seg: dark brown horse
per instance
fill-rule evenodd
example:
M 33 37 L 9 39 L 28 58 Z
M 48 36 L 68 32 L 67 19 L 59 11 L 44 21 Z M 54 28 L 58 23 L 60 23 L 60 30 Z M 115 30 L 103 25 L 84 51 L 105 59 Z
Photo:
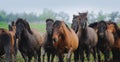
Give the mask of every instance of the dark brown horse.
M 4 55 L 5 53 L 6 55 L 6 62 L 12 62 L 10 52 L 11 52 L 10 47 L 10 43 L 12 39 L 11 35 L 10 35 L 9 31 L 3 28 L 0 28 L 0 56 Z
M 66 25 L 68 24 L 66 24 L 62 21 L 56 20 L 58 21 L 55 21 L 54 25 L 53 23 L 53 37 L 52 37 L 54 41 L 53 42 L 55 48 L 56 48 L 58 59 L 59 57 L 59 62 L 63 62 L 63 57 L 64 53 L 68 53 L 67 58 L 67 62 L 70 62 L 71 55 L 73 51 L 75 51 L 78 47 L 79 42 L 78 44 L 78 38 L 74 31 L 70 28 Z
M 44 41 L 45 42 L 43 47 L 44 49 L 47 54 L 47 61 L 49 62 L 53 62 L 53 61 L 55 54 L 55 49 L 53 45 L 52 32 L 52 31 L 54 20 L 50 19 L 47 19 L 46 22 L 46 32 L 45 36 Z M 43 62 L 44 62 L 44 58 L 45 54 L 43 56 Z M 50 56 L 52 56 L 51 59 L 50 61 Z
M 40 59 L 41 53 L 40 49 L 41 51 L 41 47 L 43 43 L 42 36 L 41 38 L 40 33 L 35 30 L 31 30 L 31 29 L 27 21 L 20 18 L 18 18 L 16 22 L 16 35 L 19 40 L 18 41 L 18 47 L 20 51 L 23 58 L 24 58 L 25 62 L 31 62 L 32 57 L 34 56 L 34 58 L 35 62 L 37 62 L 35 61 L 41 62 L 41 57 Z
M 79 15 L 73 16 L 73 20 L 72 27 L 78 35 L 79 39 L 79 46 L 76 52 L 75 53 L 75 58 L 74 56 L 75 62 L 79 62 L 79 56 L 80 54 L 80 58 L 82 62 L 84 62 L 84 50 L 86 53 L 86 55 L 88 62 L 90 61 L 90 50 L 94 50 L 93 51 L 94 60 L 96 61 L 96 47 L 95 49 L 98 40 L 97 35 L 94 29 L 91 28 L 87 26 L 87 13 L 79 13 Z
M 108 27 L 106 22 L 102 20 L 103 21 L 98 22 L 98 27 L 97 25 L 98 29 L 97 33 L 98 35 L 98 42 L 97 47 L 98 57 L 98 61 L 100 62 L 101 58 L 100 57 L 100 50 L 104 55 L 105 62 L 107 62 L 109 58 L 109 55 L 111 54 L 109 54 L 112 47 L 114 43 L 114 37 L 112 33 L 108 30 Z
M 118 62 L 120 61 L 120 29 L 116 23 L 114 22 L 108 22 L 108 30 L 113 33 L 115 41 L 112 49 L 113 59 L 113 61 Z

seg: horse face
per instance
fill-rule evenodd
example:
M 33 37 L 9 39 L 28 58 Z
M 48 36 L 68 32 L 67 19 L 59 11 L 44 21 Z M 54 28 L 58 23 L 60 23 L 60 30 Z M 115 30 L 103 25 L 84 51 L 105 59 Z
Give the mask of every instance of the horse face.
M 16 25 L 16 35 L 18 39 L 20 36 L 20 35 L 24 29 L 25 29 L 23 24 L 19 23 L 17 24 Z
M 109 31 L 114 33 L 116 31 L 115 26 L 115 25 L 111 23 L 111 24 L 106 25 L 108 26 L 108 29 Z
M 107 26 L 106 22 L 102 21 L 100 21 L 98 25 L 98 35 L 102 37 L 103 38 L 105 34 L 106 29 L 107 31 Z
M 80 24 L 79 24 L 83 30 L 84 29 L 85 29 L 87 25 L 87 18 L 81 18 L 80 20 Z
M 63 32 L 63 29 L 61 23 L 58 24 L 55 22 L 53 26 L 53 33 L 52 31 L 53 35 L 52 33 L 52 39 L 55 41 L 53 42 L 57 42 L 61 36 Z M 56 21 L 58 22 L 59 22 L 61 21 Z
M 79 18 L 80 22 L 79 20 L 79 24 L 83 30 L 84 29 L 85 29 L 87 25 L 87 13 L 79 13 L 80 18 L 79 16 Z
M 80 16 L 73 15 L 73 19 L 72 22 L 71 27 L 77 34 L 79 23 L 78 25 L 79 19 L 80 18 L 76 18 Z
M 46 21 L 46 29 L 47 33 L 51 35 L 52 34 L 53 22 L 52 21 L 48 21 L 47 23 Z

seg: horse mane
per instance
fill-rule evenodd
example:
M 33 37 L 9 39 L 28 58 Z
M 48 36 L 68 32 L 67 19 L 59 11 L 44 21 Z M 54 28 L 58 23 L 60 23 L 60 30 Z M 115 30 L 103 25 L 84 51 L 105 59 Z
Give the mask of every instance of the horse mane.
M 103 20 L 102 20 L 97 23 L 99 24 L 100 23 L 104 23 L 106 27 L 107 30 L 107 22 L 106 22 Z
M 62 23 L 62 21 L 56 20 L 54 24 L 52 25 L 55 26 L 60 26 Z M 71 31 L 67 24 L 64 23 L 68 30 Z
M 88 25 L 88 26 L 93 28 L 97 26 L 98 22 L 95 22 Z
M 25 28 L 27 29 L 30 34 L 34 34 L 33 33 L 27 21 L 22 19 L 23 18 L 18 18 L 16 22 L 16 26 L 19 22 L 20 23 L 24 24 Z
M 120 38 L 120 29 L 116 23 L 111 21 L 112 22 L 108 22 L 108 24 L 113 24 L 115 27 L 116 32 Z
M 50 18 L 49 18 L 45 20 L 47 21 L 46 22 L 50 21 L 54 22 L 54 20 Z

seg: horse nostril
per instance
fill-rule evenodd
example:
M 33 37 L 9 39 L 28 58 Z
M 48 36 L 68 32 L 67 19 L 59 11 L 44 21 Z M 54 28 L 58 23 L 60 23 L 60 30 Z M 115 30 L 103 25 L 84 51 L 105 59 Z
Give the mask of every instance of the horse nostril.
M 56 42 L 59 40 L 55 38 L 54 37 L 53 41 Z

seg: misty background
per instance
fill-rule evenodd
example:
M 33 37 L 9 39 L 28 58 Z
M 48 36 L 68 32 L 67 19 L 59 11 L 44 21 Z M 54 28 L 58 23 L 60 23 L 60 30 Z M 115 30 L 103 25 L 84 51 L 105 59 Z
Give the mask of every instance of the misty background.
M 107 20 L 105 21 L 111 20 L 116 22 L 120 22 L 120 6 L 119 8 L 120 4 L 119 5 L 120 1 L 120 0 L 0 0 L 0 21 L 5 22 L 9 22 L 17 19 L 18 18 L 23 18 L 30 22 L 43 22 L 48 18 L 63 20 L 68 23 L 71 23 L 72 21 L 72 17 L 74 14 L 77 15 L 79 11 L 80 12 L 88 12 L 88 17 L 89 23 L 102 20 Z

